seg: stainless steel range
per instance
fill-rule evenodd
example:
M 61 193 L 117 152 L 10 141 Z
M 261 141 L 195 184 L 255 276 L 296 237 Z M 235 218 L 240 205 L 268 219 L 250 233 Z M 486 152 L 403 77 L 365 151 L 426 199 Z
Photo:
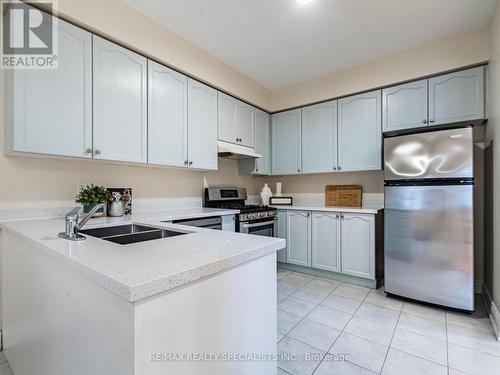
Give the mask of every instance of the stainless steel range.
M 205 206 L 213 208 L 236 209 L 240 211 L 236 219 L 236 232 L 274 237 L 277 230 L 277 225 L 276 208 L 259 205 L 246 205 L 247 194 L 245 188 L 227 187 L 214 187 L 205 189 Z

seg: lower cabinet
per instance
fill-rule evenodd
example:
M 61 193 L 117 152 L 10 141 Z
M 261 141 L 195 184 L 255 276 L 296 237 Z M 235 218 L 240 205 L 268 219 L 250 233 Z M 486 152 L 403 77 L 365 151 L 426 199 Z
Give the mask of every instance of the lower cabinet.
M 336 272 L 340 272 L 340 246 L 339 231 L 340 217 L 339 213 L 321 212 L 312 213 L 312 234 L 311 239 L 312 261 L 312 267 Z
M 352 276 L 370 279 L 375 279 L 375 214 L 365 214 L 333 212 L 319 212 L 288 210 L 279 210 L 278 215 L 278 232 L 277 237 L 286 238 L 287 244 L 284 255 L 278 253 L 278 261 L 312 268 L 341 273 Z
M 341 231 L 340 235 L 341 241 L 341 264 L 342 272 L 349 275 L 366 278 L 375 278 L 375 219 L 374 215 L 364 214 L 341 214 Z
M 287 236 L 286 234 L 287 246 L 287 263 L 289 263 L 304 266 L 311 266 L 311 213 L 308 211 L 291 211 L 287 211 L 286 221 L 287 225 L 286 228 Z
M 278 225 L 277 232 L 275 236 L 278 238 L 281 238 L 286 240 L 286 215 L 287 215 L 286 211 L 279 210 L 277 214 L 278 218 Z M 279 251 L 278 252 L 278 261 L 284 263 L 286 262 L 286 246 L 285 248 Z

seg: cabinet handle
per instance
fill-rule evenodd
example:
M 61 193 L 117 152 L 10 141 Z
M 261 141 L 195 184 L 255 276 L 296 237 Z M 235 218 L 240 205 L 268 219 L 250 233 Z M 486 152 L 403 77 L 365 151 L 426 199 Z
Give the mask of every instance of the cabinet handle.
M 300 169 L 297 170 L 300 174 L 301 170 Z
M 341 166 L 338 166 L 337 169 L 340 170 L 341 170 Z
M 337 167 L 334 166 L 333 169 L 335 172 L 337 169 Z
M 427 124 L 427 120 L 425 118 L 422 122 L 423 124 Z
M 189 161 L 188 165 L 191 166 L 193 163 L 193 161 Z
M 185 160 L 184 163 L 185 166 L 189 165 L 188 164 L 188 160 Z
M 93 150 L 90 148 L 88 148 L 85 150 L 85 154 L 91 154 Z
M 432 119 L 431 118 L 430 123 L 434 123 L 435 121 L 436 120 Z
M 257 169 L 256 167 L 255 172 L 258 172 L 258 168 Z
M 310 215 L 310 213 L 307 213 L 307 217 L 311 216 Z
M 98 149 L 97 148 L 94 152 L 95 155 L 100 155 L 101 153 L 102 152 Z

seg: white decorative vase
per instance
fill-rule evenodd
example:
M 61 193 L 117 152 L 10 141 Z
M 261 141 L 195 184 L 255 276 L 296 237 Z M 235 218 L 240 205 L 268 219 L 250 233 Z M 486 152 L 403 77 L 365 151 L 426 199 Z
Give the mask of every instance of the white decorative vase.
M 260 194 L 261 200 L 262 205 L 269 205 L 269 200 L 271 196 L 272 198 L 272 192 L 267 183 L 265 183 Z
M 280 197 L 282 196 L 282 184 L 281 182 L 277 182 L 276 185 L 276 192 L 275 196 Z

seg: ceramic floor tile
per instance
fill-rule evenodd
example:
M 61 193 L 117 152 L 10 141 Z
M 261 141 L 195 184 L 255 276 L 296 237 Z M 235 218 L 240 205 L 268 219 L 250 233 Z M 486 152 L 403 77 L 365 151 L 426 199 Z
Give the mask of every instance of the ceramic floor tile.
M 382 368 L 388 347 L 347 333 L 343 332 L 332 347 L 329 352 L 338 355 L 345 354 L 348 358 L 349 362 L 359 365 L 365 368 L 378 373 Z
M 340 330 L 344 329 L 344 328 L 352 317 L 352 315 L 344 312 L 332 309 L 322 306 L 318 306 L 306 317 L 309 319 L 321 323 Z
M 447 367 L 428 361 L 423 359 L 391 348 L 388 354 L 382 371 L 382 375 L 402 375 L 400 374 L 409 375 L 447 375 Z
M 397 311 L 374 305 L 364 302 L 359 308 L 356 313 L 356 315 L 362 318 L 374 320 L 378 322 L 389 324 L 395 326 L 398 320 L 400 313 Z
M 339 296 L 334 294 L 330 294 L 321 304 L 321 305 L 348 313 L 352 314 L 358 309 L 361 304 L 361 301 L 355 300 L 350 298 Z
M 291 374 L 279 368 L 278 369 L 277 375 L 288 375 Z
M 449 368 L 448 371 L 448 375 L 469 375 L 465 373 L 457 370 L 455 369 Z
M 306 283 L 306 287 L 319 290 L 325 292 L 330 293 L 341 284 L 339 281 L 322 278 L 316 278 L 312 280 L 307 284 Z
M 282 301 L 278 305 L 278 309 L 298 316 L 304 317 L 310 313 L 317 305 L 297 298 L 292 297 L 288 297 Z
M 277 341 L 275 342 L 278 342 L 285 337 L 282 333 L 281 335 L 278 331 L 277 336 Z
M 391 324 L 384 323 L 368 319 L 361 318 L 358 316 L 354 316 L 345 328 L 344 331 L 384 345 L 389 345 L 395 330 L 395 326 Z
M 0 354 L 0 364 L 6 362 L 7 360 L 5 356 L 5 355 L 4 351 L 1 351 Z
M 338 295 L 350 298 L 359 301 L 363 301 L 370 291 L 370 289 L 363 287 L 345 283 L 340 284 L 333 292 L 333 294 Z
M 403 301 L 392 297 L 386 296 L 382 289 L 377 290 L 371 290 L 364 302 L 383 307 L 397 311 L 401 311 L 403 305 Z
M 417 315 L 402 312 L 399 319 L 398 323 L 398 327 L 409 331 L 417 333 L 444 341 L 446 341 L 446 323 L 421 317 Z
M 294 375 L 311 375 L 314 370 L 320 362 L 325 352 L 306 344 L 288 337 L 285 337 L 278 345 L 278 367 Z
M 325 358 L 318 367 L 314 374 L 315 375 L 375 375 L 376 373 L 368 370 L 355 364 L 345 361 L 334 360 L 330 361 L 327 360 L 328 355 L 326 355 Z
M 326 292 L 315 289 L 309 288 L 308 288 L 306 284 L 306 287 L 303 287 L 298 290 L 291 295 L 296 298 L 297 298 L 313 303 L 318 304 L 325 299 L 328 295 L 328 293 Z
M 283 294 L 277 293 L 277 303 L 281 302 L 281 301 L 287 297 L 288 296 Z
M 300 287 L 296 285 L 288 283 L 280 279 L 277 283 L 277 291 L 279 294 L 287 296 L 290 295 L 299 289 Z
M 287 336 L 290 337 L 315 347 L 324 351 L 328 351 L 331 346 L 334 342 L 336 338 L 340 335 L 341 331 L 323 324 L 310 320 L 306 318 L 297 325 Z
M 454 312 L 447 312 L 446 315 L 448 324 L 452 324 L 463 327 L 486 332 L 487 333 L 493 333 L 493 329 L 490 321 L 488 317 L 480 318 L 474 318 L 467 314 L 458 313 Z
M 279 334 L 285 335 L 297 324 L 302 320 L 302 317 L 294 315 L 284 311 L 278 310 L 277 313 L 277 330 Z
M 452 344 L 448 344 L 449 367 L 471 375 L 498 375 L 500 372 L 500 358 L 492 355 L 475 351 L 467 348 Z
M 282 281 L 299 286 L 303 286 L 315 278 L 314 276 L 293 272 L 281 279 Z
M 284 277 L 288 276 L 291 272 L 287 270 L 282 269 L 278 269 L 277 272 L 277 279 L 279 280 L 283 278 Z
M 444 366 L 447 366 L 447 346 L 446 342 L 398 328 L 395 333 L 394 337 L 390 346 L 395 349 L 427 360 L 432 361 Z
M 448 324 L 448 342 L 454 344 L 478 351 L 486 353 L 500 357 L 500 343 L 496 338 L 493 332 L 488 333 L 481 330 L 476 330 L 452 324 Z
M 5 363 L 0 364 L 0 375 L 13 375 L 13 373 L 8 363 L 7 362 L 3 362 Z
M 426 305 L 410 302 L 405 302 L 403 306 L 402 311 L 406 313 L 409 313 L 440 322 L 445 322 L 445 310 L 435 307 L 431 307 Z

